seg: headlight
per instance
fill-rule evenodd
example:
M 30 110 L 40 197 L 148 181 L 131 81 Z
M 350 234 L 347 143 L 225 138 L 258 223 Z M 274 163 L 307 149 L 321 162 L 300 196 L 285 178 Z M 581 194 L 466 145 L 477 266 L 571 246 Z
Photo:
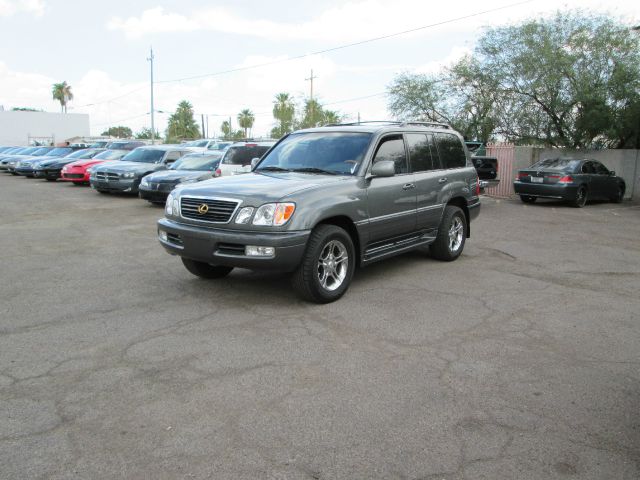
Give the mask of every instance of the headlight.
M 165 206 L 165 213 L 168 215 L 173 215 L 173 203 L 174 197 L 173 193 L 170 193 L 167 198 Z
M 134 178 L 135 176 L 135 172 L 127 172 L 122 174 L 122 178 Z
M 270 204 L 266 204 L 259 207 L 255 214 L 253 221 L 253 225 L 280 226 L 286 224 L 293 214 L 295 210 L 295 203 L 272 203 Z
M 235 223 L 238 224 L 248 224 L 253 213 L 254 209 L 254 207 L 243 207 L 238 213 L 236 217 Z
M 149 183 L 146 177 L 142 177 L 144 178 L 141 181 L 140 186 L 147 187 L 149 186 Z

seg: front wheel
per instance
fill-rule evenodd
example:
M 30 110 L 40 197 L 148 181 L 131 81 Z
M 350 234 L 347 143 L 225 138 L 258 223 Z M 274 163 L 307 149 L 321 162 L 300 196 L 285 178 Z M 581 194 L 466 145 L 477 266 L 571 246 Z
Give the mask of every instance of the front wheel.
M 618 185 L 616 195 L 611 200 L 615 203 L 620 203 L 622 202 L 624 197 L 625 189 L 624 185 Z
M 520 195 L 520 198 L 523 203 L 526 203 L 531 204 L 536 202 L 537 198 L 532 196 L 526 195 Z
M 446 261 L 452 261 L 458 258 L 462 252 L 465 244 L 466 234 L 466 218 L 464 212 L 458 207 L 449 204 L 445 209 L 443 217 L 435 240 L 430 247 L 431 256 L 439 260 Z
M 576 197 L 575 198 L 571 203 L 572 206 L 577 208 L 581 208 L 585 206 L 587 201 L 587 188 L 583 185 L 578 188 L 578 189 L 576 193 Z
M 207 263 L 184 258 L 182 258 L 182 261 L 187 270 L 194 275 L 206 279 L 215 279 L 227 276 L 233 269 L 233 267 L 211 265 Z
M 329 303 L 338 299 L 346 292 L 352 279 L 356 263 L 355 258 L 355 250 L 350 236 L 345 230 L 334 225 L 318 225 L 311 234 L 301 264 L 292 276 L 292 286 L 303 299 L 317 303 Z
M 54 178 L 47 177 L 46 180 L 47 181 L 52 182 L 54 182 L 58 179 Z

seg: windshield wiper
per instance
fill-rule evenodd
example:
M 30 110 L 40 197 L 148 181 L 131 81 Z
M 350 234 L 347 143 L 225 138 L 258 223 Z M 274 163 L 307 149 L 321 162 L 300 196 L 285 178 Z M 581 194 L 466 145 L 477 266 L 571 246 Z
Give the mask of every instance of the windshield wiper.
M 314 167 L 307 167 L 305 168 L 300 168 L 291 170 L 294 172 L 313 173 L 317 173 L 333 175 L 337 175 L 339 173 L 337 172 Z
M 259 171 L 265 171 L 284 172 L 289 172 L 292 170 L 276 166 L 266 166 L 258 169 L 256 170 Z

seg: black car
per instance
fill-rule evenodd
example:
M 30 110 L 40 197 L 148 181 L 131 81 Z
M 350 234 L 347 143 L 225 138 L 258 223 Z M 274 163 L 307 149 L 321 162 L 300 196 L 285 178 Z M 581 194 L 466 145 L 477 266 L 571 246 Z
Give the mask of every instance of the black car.
M 615 171 L 610 171 L 600 162 L 590 159 L 562 158 L 549 158 L 541 160 L 530 167 L 518 172 L 514 185 L 515 193 L 519 195 L 522 201 L 526 203 L 533 203 L 538 198 L 547 198 L 567 201 L 574 207 L 583 207 L 589 199 L 604 199 L 619 203 L 623 200 L 626 186 L 623 179 L 615 175 Z
M 42 147 L 28 156 L 19 158 L 17 162 L 12 167 L 10 163 L 8 170 L 13 174 L 26 176 L 30 178 L 34 177 L 33 169 L 34 165 L 38 162 L 55 158 L 61 158 L 73 152 L 75 148 L 67 147 Z
M 153 203 L 159 203 L 164 204 L 169 193 L 179 184 L 187 184 L 213 178 L 218 176 L 217 171 L 223 152 L 212 152 L 210 153 L 194 153 L 185 155 L 175 162 L 166 170 L 153 173 L 143 177 L 139 187 L 139 197 Z
M 53 158 L 49 160 L 43 160 L 33 164 L 33 173 L 36 178 L 44 178 L 48 181 L 54 181 L 60 178 L 62 168 L 66 165 L 79 160 L 90 159 L 102 152 L 104 152 L 105 148 L 90 148 L 79 150 L 60 158 Z

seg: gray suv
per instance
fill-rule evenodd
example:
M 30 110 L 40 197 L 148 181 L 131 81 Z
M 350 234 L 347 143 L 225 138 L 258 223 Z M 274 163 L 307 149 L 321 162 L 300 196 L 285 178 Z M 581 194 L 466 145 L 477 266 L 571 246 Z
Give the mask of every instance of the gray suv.
M 341 297 L 350 284 L 355 268 L 414 249 L 428 250 L 435 259 L 454 261 L 461 253 L 470 234 L 470 222 L 480 213 L 479 182 L 461 135 L 446 125 L 418 122 L 371 122 L 367 123 L 333 125 L 294 132 L 283 138 L 259 159 L 253 159 L 251 173 L 209 180 L 174 190 L 167 199 L 164 218 L 158 221 L 159 242 L 169 253 L 181 256 L 186 269 L 201 278 L 221 278 L 235 267 L 292 272 L 293 287 L 304 299 L 319 303 L 331 302 Z

